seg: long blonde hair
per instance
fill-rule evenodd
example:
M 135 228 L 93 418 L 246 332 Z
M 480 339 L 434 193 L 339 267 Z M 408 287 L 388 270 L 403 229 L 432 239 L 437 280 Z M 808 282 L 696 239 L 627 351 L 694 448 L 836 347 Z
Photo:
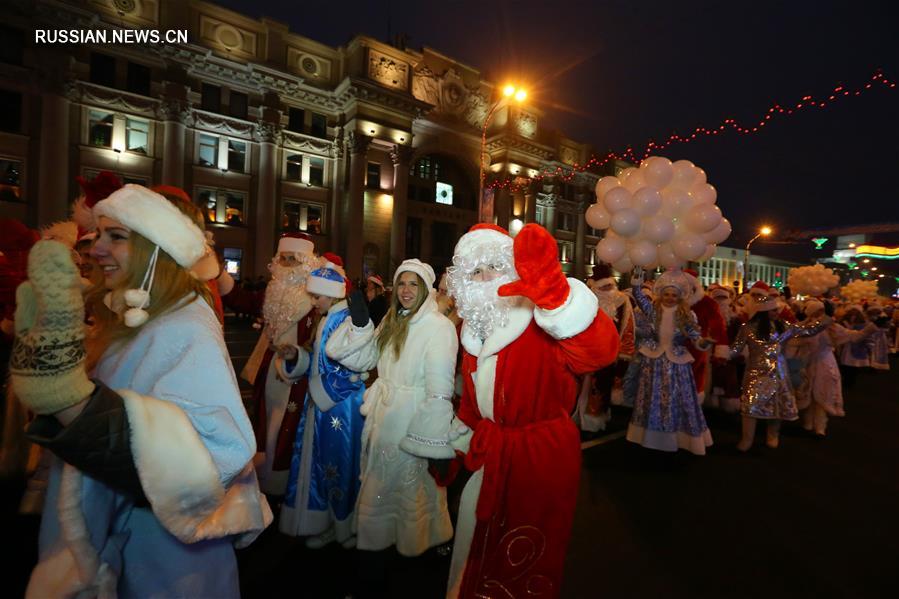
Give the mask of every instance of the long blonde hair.
M 148 322 L 172 308 L 184 297 L 189 297 L 191 302 L 200 297 L 212 307 L 213 301 L 207 285 L 196 279 L 170 256 L 160 248 L 155 268 L 154 282 L 150 294 L 150 305 L 145 308 L 149 315 Z M 129 340 L 138 334 L 141 327 L 130 328 L 125 325 L 123 317 L 107 307 L 103 301 L 108 290 L 100 283 L 90 288 L 85 299 L 86 311 L 93 317 L 93 326 L 86 342 L 88 371 L 92 370 L 107 349 L 114 344 Z M 129 236 L 130 250 L 128 265 L 129 272 L 126 280 L 112 291 L 113 296 L 121 295 L 126 290 L 140 288 L 148 264 L 156 245 L 132 229 Z
M 395 357 L 399 358 L 408 334 L 409 322 L 429 297 L 430 289 L 424 281 L 417 273 L 413 273 L 418 284 L 418 291 L 413 305 L 405 315 L 400 315 L 398 311 L 403 310 L 398 297 L 398 285 L 394 284 L 391 300 L 391 305 L 380 326 L 380 332 L 377 340 L 379 351 L 383 354 L 386 348 L 392 347 Z
M 675 318 L 674 320 L 676 329 L 686 336 L 688 328 L 693 321 L 692 311 L 687 302 L 686 298 L 681 296 L 676 306 Z M 655 326 L 657 332 L 661 323 L 662 305 L 661 292 L 658 297 L 653 300 L 653 304 L 655 316 Z

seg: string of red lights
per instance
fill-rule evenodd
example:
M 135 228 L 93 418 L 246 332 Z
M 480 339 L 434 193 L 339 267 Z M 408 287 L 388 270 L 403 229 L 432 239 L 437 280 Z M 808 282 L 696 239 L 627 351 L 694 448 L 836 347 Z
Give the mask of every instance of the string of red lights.
M 842 85 L 837 85 L 825 99 L 816 99 L 810 95 L 804 96 L 794 104 L 784 106 L 778 103 L 773 104 L 756 123 L 744 126 L 732 118 L 726 118 L 716 128 L 696 127 L 692 133 L 688 135 L 673 133 L 663 142 L 648 141 L 638 159 L 638 152 L 630 145 L 622 152 L 610 152 L 602 157 L 593 156 L 584 164 L 576 164 L 566 167 L 559 166 L 554 169 L 541 172 L 534 176 L 526 179 L 530 181 L 538 181 L 548 178 L 558 178 L 568 183 L 576 174 L 595 167 L 601 167 L 613 160 L 625 160 L 636 164 L 653 154 L 664 150 L 675 143 L 689 143 L 701 137 L 716 136 L 730 129 L 742 135 L 747 135 L 759 132 L 777 115 L 792 115 L 800 111 L 814 108 L 823 109 L 843 98 L 859 96 L 879 84 L 889 89 L 895 89 L 896 83 L 888 79 L 879 70 L 873 74 L 868 82 L 854 90 L 847 89 Z M 516 192 L 525 188 L 527 184 L 515 183 L 523 178 L 517 176 L 490 182 L 486 188 Z

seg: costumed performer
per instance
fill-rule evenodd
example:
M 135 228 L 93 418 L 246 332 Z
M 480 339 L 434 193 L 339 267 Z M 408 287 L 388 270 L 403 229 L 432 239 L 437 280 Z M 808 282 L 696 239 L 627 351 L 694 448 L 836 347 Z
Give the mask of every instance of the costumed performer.
M 479 223 L 458 240 L 449 274 L 449 289 L 463 318 L 462 399 L 457 415 L 471 430 L 454 440 L 455 447 L 465 452 L 465 467 L 473 472 L 461 497 L 447 596 L 470 598 L 494 595 L 500 587 L 506 596 L 523 597 L 532 594 L 555 598 L 560 595 L 565 555 L 574 515 L 581 461 L 579 431 L 570 417 L 577 398 L 577 377 L 613 363 L 618 355 L 618 332 L 611 320 L 599 309 L 597 299 L 581 281 L 565 277 L 558 260 L 556 240 L 541 226 L 528 223 L 513 240 L 502 227 Z
M 695 270 L 687 269 L 684 271 L 692 285 L 692 291 L 687 298 L 687 302 L 695 315 L 702 337 L 714 339 L 715 345 L 712 352 L 699 350 L 694 344 L 687 344 L 687 349 L 693 358 L 692 367 L 695 385 L 700 403 L 705 401 L 710 361 L 716 364 L 725 363 L 729 357 L 729 352 L 726 325 L 719 309 L 717 302 L 706 294 Z
M 259 489 L 251 462 L 255 447 L 251 426 L 244 410 L 223 337 L 206 288 L 188 272 L 206 250 L 202 232 L 162 196 L 138 185 L 126 185 L 92 207 L 99 226 L 92 253 L 103 273 L 104 285 L 93 288 L 86 299 L 96 323 L 85 344 L 84 311 L 79 275 L 68 248 L 56 242 L 39 242 L 29 255 L 28 280 L 17 290 L 16 341 L 10 368 L 15 395 L 39 416 L 29 425 L 28 436 L 55 454 L 41 525 L 39 561 L 32 574 L 26 596 L 240 596 L 234 546 L 247 546 L 273 518 Z

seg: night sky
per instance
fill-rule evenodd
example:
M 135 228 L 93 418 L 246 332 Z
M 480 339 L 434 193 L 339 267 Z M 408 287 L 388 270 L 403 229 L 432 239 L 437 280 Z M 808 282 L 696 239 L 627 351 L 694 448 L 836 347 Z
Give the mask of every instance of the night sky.
M 343 45 L 359 32 L 386 40 L 389 14 L 391 31 L 408 33 L 410 48 L 430 47 L 480 69 L 493 81 L 518 80 L 530 87 L 530 99 L 547 112 L 542 124 L 561 129 L 574 139 L 593 144 L 599 154 L 665 138 L 672 132 L 688 133 L 698 126 L 716 127 L 726 117 L 754 124 L 774 102 L 791 105 L 807 94 L 824 99 L 838 83 L 853 89 L 863 85 L 879 67 L 890 80 L 899 80 L 899 31 L 888 2 L 784 1 L 547 1 L 458 1 L 298 2 L 283 0 L 217 0 L 219 4 L 254 17 L 267 16 L 288 24 L 292 31 L 333 46 Z M 828 107 L 777 118 L 758 134 L 742 136 L 733 132 L 685 145 L 675 145 L 660 153 L 673 160 L 687 158 L 703 168 L 719 193 L 719 204 L 736 229 L 727 245 L 744 243 L 748 232 L 767 222 L 778 230 L 899 220 L 899 89 L 878 87 L 858 97 L 847 98 Z M 754 246 L 757 251 L 809 250 L 804 246 Z

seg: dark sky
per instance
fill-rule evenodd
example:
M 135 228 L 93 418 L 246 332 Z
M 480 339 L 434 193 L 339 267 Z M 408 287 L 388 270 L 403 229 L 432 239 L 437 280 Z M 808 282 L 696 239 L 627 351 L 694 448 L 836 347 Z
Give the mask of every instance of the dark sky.
M 531 99 L 548 112 L 544 122 L 603 152 L 666 137 L 674 130 L 685 134 L 697 126 L 716 126 L 725 118 L 756 122 L 772 103 L 793 104 L 807 93 L 825 99 L 836 84 L 859 88 L 879 67 L 890 80 L 899 80 L 899 27 L 888 2 L 782 1 L 593 0 L 414 1 L 398 0 L 299 3 L 291 0 L 216 0 L 220 4 L 254 17 L 267 16 L 286 23 L 297 33 L 337 47 L 360 32 L 386 40 L 389 12 L 392 31 L 409 33 L 411 47 L 428 46 L 481 69 L 492 80 L 518 79 L 531 86 Z M 674 160 L 686 158 L 705 169 L 719 193 L 719 204 L 738 234 L 727 242 L 731 246 L 764 221 L 778 230 L 899 220 L 899 87 L 892 90 L 878 88 L 828 107 L 775 120 L 760 134 L 741 136 L 733 132 L 685 145 L 675 145 L 660 153 Z

